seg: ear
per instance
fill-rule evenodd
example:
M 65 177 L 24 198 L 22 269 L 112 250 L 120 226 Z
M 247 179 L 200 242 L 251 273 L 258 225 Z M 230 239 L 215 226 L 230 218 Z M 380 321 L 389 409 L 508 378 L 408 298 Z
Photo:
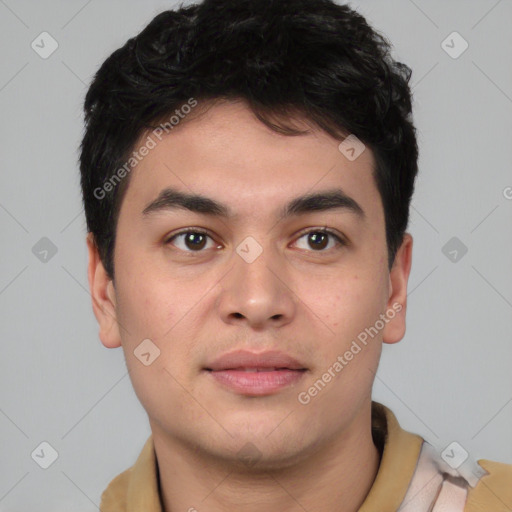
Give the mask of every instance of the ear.
M 392 318 L 390 313 L 386 314 L 390 318 L 383 331 L 383 342 L 390 344 L 396 343 L 404 337 L 406 328 L 407 288 L 408 280 L 412 263 L 412 255 L 413 239 L 410 234 L 405 233 L 402 243 L 396 254 L 389 277 L 389 296 L 387 306 L 387 311 L 393 311 L 395 314 Z
M 116 310 L 116 299 L 114 286 L 112 280 L 108 275 L 103 265 L 92 233 L 88 233 L 87 238 L 87 242 L 89 258 L 88 269 L 88 278 L 94 313 L 99 325 L 99 337 L 104 346 L 108 348 L 116 348 L 121 346 L 121 341 L 117 319 Z

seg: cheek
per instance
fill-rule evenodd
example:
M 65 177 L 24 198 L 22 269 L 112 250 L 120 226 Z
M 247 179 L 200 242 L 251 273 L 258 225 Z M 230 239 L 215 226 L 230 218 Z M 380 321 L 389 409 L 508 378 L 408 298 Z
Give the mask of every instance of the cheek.
M 156 379 L 169 380 L 173 379 L 165 370 L 181 379 L 189 366 L 183 363 L 190 358 L 190 351 L 198 344 L 203 323 L 198 316 L 207 303 L 203 298 L 205 286 L 192 285 L 188 280 L 164 278 L 156 269 L 154 273 L 144 271 L 127 270 L 119 274 L 120 285 L 118 292 L 119 300 L 117 310 L 118 320 L 121 326 L 121 338 L 127 364 L 133 372 L 134 386 L 148 387 L 151 379 L 142 378 L 138 381 L 139 375 L 151 375 Z M 158 356 L 147 368 L 135 357 L 140 344 L 148 338 L 155 345 Z
M 119 275 L 120 286 L 118 291 L 120 298 L 117 309 L 118 318 L 121 328 L 122 347 L 134 390 L 139 400 L 152 417 L 158 417 L 162 412 L 161 402 L 165 401 L 175 411 L 179 411 L 187 403 L 187 395 L 178 383 L 184 381 L 183 371 L 187 368 L 185 363 L 190 345 L 190 338 L 196 334 L 190 330 L 186 313 L 192 308 L 182 290 L 175 291 L 171 285 L 144 272 L 127 272 Z M 148 366 L 143 362 L 143 352 L 150 353 Z M 144 351 L 138 348 L 144 346 Z
M 119 273 L 118 280 L 119 278 L 117 312 L 120 322 L 125 322 L 127 330 L 130 334 L 134 333 L 148 335 L 147 330 L 151 325 L 155 315 L 160 315 L 160 310 L 158 297 L 159 293 L 147 276 L 143 273 L 132 272 L 128 269 L 128 271 Z
M 125 243 L 125 247 L 119 247 L 118 258 L 118 270 L 116 274 L 119 284 L 117 292 L 119 297 L 117 312 L 121 321 L 125 322 L 128 331 L 145 337 L 159 339 L 163 337 L 194 304 L 195 294 L 198 290 L 190 282 L 177 275 L 169 275 L 169 269 L 154 261 L 151 255 Z
M 385 290 L 382 285 L 384 281 L 376 275 L 362 275 L 358 273 L 334 277 L 321 281 L 314 279 L 303 280 L 297 294 L 313 315 L 324 322 L 327 332 L 332 334 L 351 335 L 356 335 L 358 330 L 365 328 L 370 321 L 372 325 L 381 313 L 385 303 Z
M 332 391 L 329 395 L 329 399 L 344 406 L 349 402 L 357 402 L 370 393 L 373 380 L 379 362 L 382 346 L 381 340 L 382 332 L 375 333 L 371 328 L 385 309 L 385 290 L 382 286 L 383 276 L 357 273 L 334 279 L 327 280 L 322 288 L 314 287 L 311 282 L 307 290 L 302 291 L 304 297 L 308 297 L 307 304 L 311 320 L 318 330 L 318 338 L 315 343 L 318 348 L 319 364 L 315 372 L 315 378 L 322 378 L 322 374 L 330 371 L 336 375 L 329 387 Z

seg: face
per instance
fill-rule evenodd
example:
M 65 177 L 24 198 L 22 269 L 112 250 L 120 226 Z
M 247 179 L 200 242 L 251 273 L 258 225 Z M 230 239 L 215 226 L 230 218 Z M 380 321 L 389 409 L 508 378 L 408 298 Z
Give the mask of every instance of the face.
M 405 329 L 406 290 L 412 247 L 412 237 L 407 234 L 390 273 L 388 269 L 384 214 L 381 199 L 372 176 L 373 156 L 368 147 L 352 162 L 338 149 L 339 141 L 316 129 L 303 136 L 285 136 L 267 129 L 243 103 L 222 103 L 212 107 L 205 115 L 184 123 L 164 137 L 133 170 L 119 216 L 114 260 L 115 284 L 108 280 L 91 238 L 89 276 L 102 343 L 111 348 L 122 346 L 135 392 L 148 414 L 154 436 L 175 444 L 188 445 L 217 458 L 239 460 L 247 442 L 255 446 L 261 463 L 272 467 L 291 463 L 347 434 L 370 403 L 371 389 L 383 342 L 392 343 L 401 339 Z M 217 358 L 236 349 L 258 354 L 273 350 L 297 360 L 301 370 L 234 371 L 235 363 L 212 370 Z M 211 201 L 176 201 L 180 193 L 201 196 Z M 319 194 L 327 195 L 308 202 L 299 198 Z

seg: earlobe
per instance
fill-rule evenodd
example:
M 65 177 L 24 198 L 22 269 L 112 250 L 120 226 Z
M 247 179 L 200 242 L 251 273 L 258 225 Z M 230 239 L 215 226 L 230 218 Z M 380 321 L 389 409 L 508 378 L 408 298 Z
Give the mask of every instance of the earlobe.
M 92 302 L 93 311 L 98 322 L 99 326 L 99 336 L 103 345 L 108 348 L 116 348 L 121 346 L 121 342 L 117 319 L 115 288 L 103 265 L 92 233 L 88 233 L 87 238 L 87 242 L 89 258 L 88 269 L 88 278 Z
M 412 264 L 412 256 L 413 238 L 409 233 L 405 233 L 402 243 L 396 254 L 392 269 L 390 270 L 389 281 L 390 291 L 387 306 L 387 315 L 389 320 L 383 331 L 383 342 L 390 344 L 398 342 L 404 337 L 406 328 L 407 290 L 408 280 Z

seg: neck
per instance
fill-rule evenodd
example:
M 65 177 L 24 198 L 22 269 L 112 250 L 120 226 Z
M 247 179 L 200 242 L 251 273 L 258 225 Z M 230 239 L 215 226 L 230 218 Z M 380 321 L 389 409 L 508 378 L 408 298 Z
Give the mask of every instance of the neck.
M 379 451 L 374 444 L 371 433 L 371 404 L 367 405 L 345 431 L 326 441 L 311 454 L 303 458 L 296 464 L 266 471 L 257 471 L 253 468 L 242 468 L 227 461 L 218 461 L 203 453 L 195 446 L 187 446 L 162 432 L 153 424 L 152 429 L 158 466 L 163 512 L 185 511 L 194 512 L 226 512 L 238 509 L 247 512 L 259 512 L 263 510 L 279 510 L 283 512 L 303 512 L 308 509 L 317 512 L 357 512 L 369 492 L 377 474 L 380 461 Z

